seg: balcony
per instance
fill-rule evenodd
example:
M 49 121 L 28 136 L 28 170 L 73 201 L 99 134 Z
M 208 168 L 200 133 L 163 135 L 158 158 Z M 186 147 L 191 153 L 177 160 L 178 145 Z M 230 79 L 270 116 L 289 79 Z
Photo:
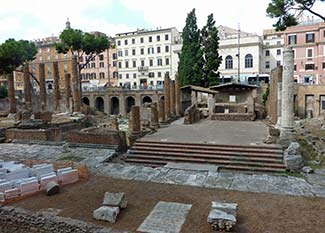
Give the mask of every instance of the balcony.
M 148 72 L 149 67 L 147 66 L 140 66 L 139 68 L 138 66 L 138 71 L 141 72 Z

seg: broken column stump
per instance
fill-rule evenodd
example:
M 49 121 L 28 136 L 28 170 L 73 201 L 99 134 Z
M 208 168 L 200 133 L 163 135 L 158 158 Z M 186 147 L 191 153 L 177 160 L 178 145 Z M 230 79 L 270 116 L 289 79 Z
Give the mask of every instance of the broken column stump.
M 51 196 L 59 193 L 60 192 L 60 188 L 58 183 L 54 181 L 50 181 L 52 182 L 47 183 L 45 187 L 46 193 L 49 196 Z
M 234 203 L 228 203 L 212 202 L 212 207 L 207 220 L 214 230 L 219 231 L 225 231 L 229 232 L 233 230 L 236 225 L 237 221 L 236 217 L 237 215 L 238 205 Z

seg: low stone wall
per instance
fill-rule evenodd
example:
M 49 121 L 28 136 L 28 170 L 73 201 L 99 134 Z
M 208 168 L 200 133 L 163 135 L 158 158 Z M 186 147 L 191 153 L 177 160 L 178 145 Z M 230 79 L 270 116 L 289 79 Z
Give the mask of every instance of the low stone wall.
M 220 114 L 216 113 L 211 115 L 211 120 L 215 120 L 232 121 L 253 121 L 255 118 L 254 114 L 245 113 L 241 114 L 240 113 L 236 113 Z
M 197 103 L 195 103 L 193 104 L 185 110 L 184 117 L 184 124 L 192 124 L 200 120 L 200 112 L 198 108 L 197 107 Z
M 81 221 L 69 218 L 60 217 L 48 214 L 35 213 L 19 208 L 8 206 L 0 207 L 0 232 L 7 233 L 41 233 L 54 233 L 52 232 L 61 233 L 69 233 L 73 232 L 84 233 L 113 233 L 112 229 L 99 226 Z
M 97 132 L 96 131 L 84 132 L 83 132 L 75 130 L 73 131 L 68 132 L 63 136 L 65 141 L 72 143 L 77 143 L 96 144 L 100 144 L 117 146 L 118 151 L 125 151 L 127 146 L 126 145 L 126 137 L 124 132 L 113 131 Z
M 8 129 L 6 132 L 6 139 L 9 140 L 17 140 L 36 141 L 60 141 L 62 138 L 61 129 L 59 128 L 50 128 L 48 129 Z

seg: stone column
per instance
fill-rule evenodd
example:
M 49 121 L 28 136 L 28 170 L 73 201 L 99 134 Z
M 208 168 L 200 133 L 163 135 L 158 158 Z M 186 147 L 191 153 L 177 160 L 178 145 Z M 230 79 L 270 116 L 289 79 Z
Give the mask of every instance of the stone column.
M 73 111 L 76 112 L 80 112 L 81 108 L 80 101 L 79 78 L 78 71 L 78 67 L 76 57 L 72 58 L 72 83 L 73 95 L 74 107 Z
M 31 84 L 29 74 L 29 68 L 28 63 L 26 63 L 23 68 L 24 74 L 24 94 L 25 106 L 25 110 L 30 112 L 31 110 L 32 112 L 32 107 L 31 102 L 32 98 L 31 97 Z
M 179 117 L 181 116 L 181 104 L 180 97 L 181 93 L 180 88 L 180 83 L 179 78 L 177 73 L 175 76 L 175 104 L 176 116 Z
M 191 104 L 195 104 L 193 103 L 197 102 L 197 92 L 193 90 L 191 92 Z
M 159 99 L 159 118 L 161 122 L 165 122 L 166 120 L 165 115 L 166 117 L 165 110 L 165 101 L 161 99 L 160 101 Z
M 59 88 L 60 78 L 59 73 L 58 62 L 53 62 L 54 80 L 54 102 L 55 100 L 54 107 L 54 111 L 60 111 L 60 86 Z
M 66 73 L 65 76 L 65 99 L 66 111 L 69 112 L 70 112 L 70 102 L 71 90 L 70 75 L 71 74 Z
M 215 102 L 216 102 L 214 97 L 213 96 L 209 96 L 208 99 L 208 105 L 209 113 L 210 115 L 214 113 L 215 109 Z
M 14 114 L 17 112 L 16 101 L 15 96 L 14 79 L 13 74 L 11 73 L 7 75 L 8 89 L 9 106 L 9 113 Z
M 170 108 L 171 116 L 174 117 L 176 116 L 175 101 L 175 82 L 172 80 L 170 80 Z
M 165 119 L 167 122 L 169 118 L 170 120 L 171 115 L 170 114 L 170 80 L 169 75 L 167 72 L 165 75 L 164 81 L 164 85 L 165 101 Z
M 40 63 L 39 66 L 39 74 L 40 90 L 40 96 L 41 110 L 43 113 L 46 109 L 46 91 L 45 74 L 45 68 L 44 63 Z
M 135 105 L 131 107 L 131 120 L 132 122 L 131 127 L 131 134 L 137 134 L 141 132 L 140 115 L 140 107 Z
M 294 77 L 293 79 L 294 71 L 294 53 L 292 48 L 286 48 L 283 53 L 283 65 L 282 88 L 282 95 L 281 118 L 281 130 L 280 139 L 289 139 L 293 132 L 294 122 L 294 96 L 293 92 L 294 86 Z
M 159 126 L 159 118 L 158 114 L 157 103 L 155 102 L 156 103 L 152 103 L 151 106 L 151 127 L 155 128 L 156 130 Z

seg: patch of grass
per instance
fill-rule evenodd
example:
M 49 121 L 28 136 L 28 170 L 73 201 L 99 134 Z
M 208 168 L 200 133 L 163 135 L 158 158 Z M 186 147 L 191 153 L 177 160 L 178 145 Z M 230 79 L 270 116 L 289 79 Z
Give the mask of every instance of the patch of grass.
M 57 159 L 57 161 L 68 161 L 79 162 L 83 160 L 84 159 L 83 157 L 79 157 L 71 154 L 67 154 Z
M 298 177 L 299 178 L 303 178 L 303 176 L 300 172 L 290 171 L 286 171 L 286 173 L 284 173 L 288 176 Z

